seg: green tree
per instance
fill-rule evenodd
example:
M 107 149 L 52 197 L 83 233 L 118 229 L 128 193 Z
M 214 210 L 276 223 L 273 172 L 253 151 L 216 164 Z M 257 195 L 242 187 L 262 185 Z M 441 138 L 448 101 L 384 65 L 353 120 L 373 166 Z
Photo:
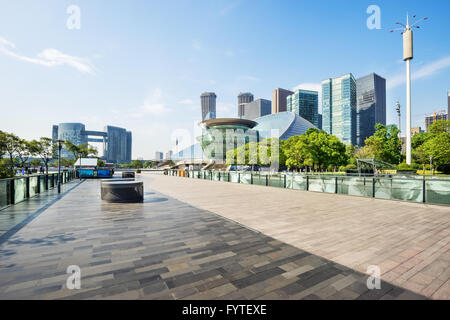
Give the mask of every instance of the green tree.
M 393 164 L 398 164 L 402 161 L 401 149 L 402 145 L 399 136 L 399 131 L 397 127 L 393 125 L 387 126 L 377 123 L 375 126 L 375 131 L 374 135 L 366 139 L 365 143 L 368 148 L 369 152 L 373 155 L 374 158 Z
M 5 134 L 3 143 L 4 153 L 8 155 L 9 159 L 9 165 L 11 170 L 14 170 L 14 165 L 15 161 L 14 160 L 14 156 L 17 154 L 21 141 L 19 137 L 11 133 L 3 133 Z
M 104 163 L 106 162 L 100 159 L 97 159 L 97 167 L 100 168 L 105 167 L 106 164 Z
M 17 149 L 17 157 L 19 161 L 19 167 L 24 167 L 26 162 L 32 155 L 32 147 L 31 142 L 28 141 L 24 139 L 20 139 L 18 140 Z
M 42 163 L 41 159 L 38 159 L 36 158 L 30 161 L 30 165 L 34 167 L 38 167 L 42 165 Z
M 30 149 L 32 154 L 40 157 L 45 166 L 46 170 L 46 173 L 48 173 L 48 166 L 54 155 L 56 147 L 57 146 L 53 144 L 52 138 L 42 137 L 38 140 L 32 140 L 30 143 Z
M 129 164 L 131 168 L 141 169 L 142 167 L 142 161 L 140 160 L 134 160 Z

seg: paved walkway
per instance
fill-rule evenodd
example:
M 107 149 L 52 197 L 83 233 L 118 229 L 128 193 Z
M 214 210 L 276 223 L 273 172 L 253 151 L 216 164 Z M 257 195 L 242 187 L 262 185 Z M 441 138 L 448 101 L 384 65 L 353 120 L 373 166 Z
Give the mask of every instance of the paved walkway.
M 57 187 L 43 192 L 33 197 L 14 205 L 12 205 L 0 210 L 0 244 L 10 237 L 10 234 L 14 233 L 25 224 L 36 216 L 40 214 L 42 210 L 49 206 L 56 201 L 61 198 L 79 182 L 79 180 L 75 180 L 61 185 L 61 194 L 58 194 Z
M 200 208 L 213 212 L 259 231 L 278 240 L 361 272 L 366 272 L 368 265 L 378 265 L 381 269 L 381 275 L 384 280 L 434 299 L 450 299 L 450 207 L 441 206 L 310 192 L 251 185 L 174 177 L 155 174 L 143 174 L 144 179 L 151 188 Z
M 0 246 L 0 299 L 348 299 L 420 299 L 424 297 L 382 281 L 380 290 L 369 290 L 366 285 L 367 276 L 343 266 L 246 228 L 210 212 L 150 190 L 150 179 L 144 178 L 146 191 L 144 204 L 108 204 L 100 202 L 99 181 L 86 181 L 49 207 Z M 81 270 L 81 290 L 66 289 L 67 269 L 71 265 L 78 265 Z M 182 183 L 181 179 L 165 180 L 175 184 Z

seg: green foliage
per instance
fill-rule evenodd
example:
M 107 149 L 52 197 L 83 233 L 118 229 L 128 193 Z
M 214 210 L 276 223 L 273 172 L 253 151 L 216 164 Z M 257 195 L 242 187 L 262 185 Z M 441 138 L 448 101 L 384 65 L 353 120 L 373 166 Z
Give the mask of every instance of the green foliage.
M 399 164 L 402 158 L 401 151 L 402 145 L 398 135 L 399 131 L 397 127 L 392 125 L 391 126 L 387 126 L 377 123 L 375 127 L 375 131 L 374 135 L 370 137 L 365 140 L 365 151 L 372 156 L 370 157 L 387 162 L 393 164 Z
M 131 168 L 134 168 L 139 169 L 143 167 L 143 164 L 141 160 L 134 160 L 129 164 Z
M 346 164 L 348 160 L 348 156 L 345 144 L 341 143 L 336 136 L 327 134 L 325 131 L 312 128 L 310 128 L 305 134 L 298 136 L 291 137 L 284 146 L 284 152 L 286 156 L 286 165 L 290 168 L 297 168 L 312 167 L 321 170 L 331 167 L 335 168 Z
M 97 159 L 97 167 L 100 168 L 105 167 L 106 164 L 105 161 L 101 160 L 102 159 Z
M 32 154 L 40 157 L 46 168 L 46 173 L 48 173 L 48 164 L 53 157 L 53 156 L 55 149 L 52 139 L 46 137 L 42 137 L 38 140 L 32 140 L 30 143 L 30 149 Z
M 450 132 L 442 132 L 433 134 L 433 137 L 423 144 L 423 149 L 424 153 L 431 157 L 434 164 L 436 164 L 437 168 L 441 171 L 445 173 L 450 173 Z
M 398 166 L 398 170 L 411 170 L 412 168 L 411 166 L 406 163 L 400 163 Z
M 32 159 L 34 160 L 30 161 L 30 165 L 33 167 L 38 167 L 42 165 L 42 161 L 39 159 Z
M 12 168 L 11 170 L 9 159 L 1 158 L 0 161 L 0 179 L 9 178 L 14 177 L 15 173 L 15 172 Z

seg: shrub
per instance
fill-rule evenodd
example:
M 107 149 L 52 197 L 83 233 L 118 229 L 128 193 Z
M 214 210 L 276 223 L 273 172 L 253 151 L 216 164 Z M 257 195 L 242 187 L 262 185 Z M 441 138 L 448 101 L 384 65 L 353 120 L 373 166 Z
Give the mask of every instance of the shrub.
M 406 163 L 400 163 L 398 166 L 398 170 L 410 170 L 412 169 L 411 166 Z
M 354 164 L 349 164 L 345 166 L 345 170 L 348 170 L 357 169 L 357 166 Z

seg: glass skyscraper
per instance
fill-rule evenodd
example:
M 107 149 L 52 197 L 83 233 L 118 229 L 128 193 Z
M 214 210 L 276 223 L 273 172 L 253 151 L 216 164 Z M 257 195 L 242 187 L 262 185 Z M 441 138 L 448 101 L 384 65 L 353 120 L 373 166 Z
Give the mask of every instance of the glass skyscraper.
M 357 145 L 362 147 L 365 143 L 365 140 L 375 133 L 375 125 L 378 123 L 386 125 L 386 80 L 375 73 L 373 73 L 356 80 L 357 94 L 357 120 L 356 127 Z
M 215 119 L 216 117 L 216 101 L 217 95 L 213 92 L 206 92 L 202 94 L 201 95 L 201 103 L 202 121 L 209 119 Z
M 244 104 L 243 114 L 241 118 L 247 119 L 249 120 L 253 120 L 257 118 L 271 114 L 272 108 L 272 104 L 270 100 L 262 99 L 257 99 L 257 100 Z
M 318 106 L 318 92 L 314 91 L 304 90 L 301 89 L 296 91 L 291 95 L 287 97 L 287 111 L 292 112 L 300 116 L 313 124 L 314 126 L 319 127 Z
M 343 76 L 322 81 L 322 100 L 323 130 L 338 137 L 343 143 L 356 145 L 356 111 L 357 107 L 356 90 L 356 82 L 354 76 L 350 73 Z

